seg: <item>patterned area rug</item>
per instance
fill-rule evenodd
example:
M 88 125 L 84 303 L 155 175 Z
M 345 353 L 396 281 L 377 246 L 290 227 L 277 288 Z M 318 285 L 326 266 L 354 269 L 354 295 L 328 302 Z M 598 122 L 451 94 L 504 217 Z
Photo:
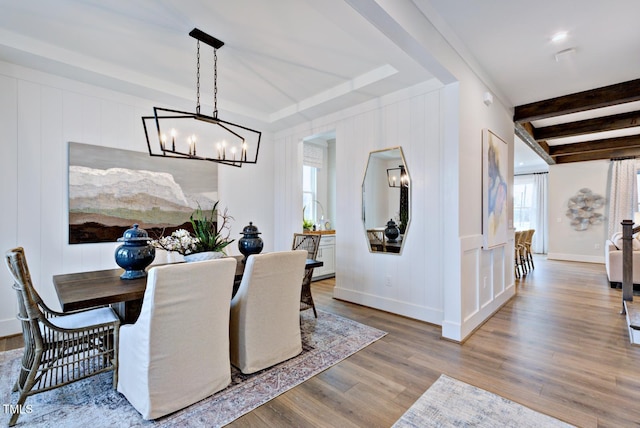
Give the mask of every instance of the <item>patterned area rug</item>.
M 303 350 L 301 354 L 276 366 L 251 375 L 243 375 L 232 367 L 232 382 L 226 389 L 185 409 L 153 421 L 145 421 L 121 394 L 112 389 L 112 373 L 106 373 L 50 391 L 27 397 L 26 405 L 31 405 L 32 412 L 21 415 L 16 426 L 41 427 L 63 426 L 68 427 L 135 427 L 142 426 L 165 427 L 216 427 L 225 425 L 328 368 L 383 337 L 386 333 L 340 316 L 318 310 L 318 319 L 314 319 L 312 311 L 301 312 Z M 18 393 L 10 393 L 19 369 L 22 349 L 0 353 L 0 403 L 17 403 Z M 4 424 L 8 423 L 9 415 L 2 414 Z
M 512 427 L 516 428 L 568 427 L 572 426 L 497 395 L 449 377 L 443 374 L 407 411 L 393 426 L 394 428 L 425 427 Z

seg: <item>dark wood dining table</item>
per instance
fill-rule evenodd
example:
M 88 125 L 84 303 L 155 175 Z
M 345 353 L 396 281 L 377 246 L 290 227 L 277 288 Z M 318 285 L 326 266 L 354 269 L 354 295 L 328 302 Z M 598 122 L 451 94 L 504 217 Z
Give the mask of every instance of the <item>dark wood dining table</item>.
M 108 269 L 95 271 L 65 274 L 53 275 L 53 282 L 63 312 L 67 312 L 101 306 L 111 305 L 124 323 L 134 323 L 140 313 L 146 285 L 146 277 L 128 280 L 120 279 L 123 269 Z M 244 256 L 234 256 L 238 261 L 235 276 L 235 282 L 241 281 L 244 270 L 245 264 L 242 260 Z M 307 259 L 306 269 L 310 269 L 323 266 L 323 261 Z
M 402 242 L 392 243 L 387 242 L 383 245 L 382 244 L 370 241 L 370 245 L 373 251 L 376 252 L 399 253 L 400 253 L 402 246 Z

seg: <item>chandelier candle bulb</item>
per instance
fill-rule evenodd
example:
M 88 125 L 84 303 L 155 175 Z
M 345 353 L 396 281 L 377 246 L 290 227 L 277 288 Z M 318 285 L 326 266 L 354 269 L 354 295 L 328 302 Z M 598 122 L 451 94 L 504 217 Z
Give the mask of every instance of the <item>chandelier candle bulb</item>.
M 173 129 L 171 130 L 172 142 L 172 151 L 175 151 L 175 141 L 176 133 L 175 129 Z

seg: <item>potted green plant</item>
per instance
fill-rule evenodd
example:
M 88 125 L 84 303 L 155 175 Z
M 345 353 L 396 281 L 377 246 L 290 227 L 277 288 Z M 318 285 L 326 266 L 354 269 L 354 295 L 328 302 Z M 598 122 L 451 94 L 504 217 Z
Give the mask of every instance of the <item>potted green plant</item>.
M 312 220 L 306 219 L 305 216 L 306 206 L 303 206 L 303 213 L 302 211 L 303 222 L 302 227 L 303 225 L 303 231 L 311 231 L 313 227 L 314 224 Z
M 171 235 L 162 237 L 151 242 L 154 247 L 163 249 L 169 251 L 174 251 L 185 256 L 185 260 L 192 261 L 223 257 L 225 254 L 225 248 L 235 240 L 229 239 L 230 229 L 230 221 L 234 219 L 228 213 L 227 208 L 219 217 L 217 209 L 219 201 L 216 201 L 209 214 L 202 210 L 200 206 L 194 211 L 190 217 L 190 222 L 193 228 L 193 233 L 183 229 L 176 230 Z M 222 218 L 222 225 L 218 227 L 218 217 Z
M 313 227 L 313 221 L 312 221 L 308 219 L 303 219 L 303 230 L 306 231 L 311 231 Z

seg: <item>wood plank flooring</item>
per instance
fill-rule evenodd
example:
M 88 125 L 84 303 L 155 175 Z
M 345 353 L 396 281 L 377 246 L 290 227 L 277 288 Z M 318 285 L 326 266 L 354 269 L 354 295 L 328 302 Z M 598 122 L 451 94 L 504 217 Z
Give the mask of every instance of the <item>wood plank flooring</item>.
M 518 294 L 462 345 L 441 339 L 441 327 L 332 299 L 333 279 L 312 284 L 314 298 L 319 308 L 345 316 L 388 332 L 387 336 L 347 359 L 232 423 L 231 426 L 279 427 L 283 426 L 344 427 L 390 427 L 442 373 L 500 395 L 539 411 L 582 427 L 623 427 L 640 426 L 640 348 L 629 345 L 625 318 L 619 314 L 621 306 L 621 291 L 610 289 L 603 265 L 596 264 L 548 261 L 542 257 L 536 257 L 534 270 L 517 282 Z
M 609 288 L 603 265 L 554 261 L 536 257 L 534 270 L 517 282 L 518 294 L 462 345 L 441 339 L 440 327 L 341 301 L 332 298 L 333 279 L 313 283 L 312 290 L 318 308 L 347 317 L 388 332 L 387 336 L 352 356 L 233 422 L 231 427 L 364 427 L 390 427 L 442 373 L 500 395 L 539 411 L 582 427 L 625 427 L 640 426 L 640 347 L 630 346 L 625 317 L 621 315 L 621 291 Z M 19 339 L 0 340 L 0 350 L 19 346 Z

